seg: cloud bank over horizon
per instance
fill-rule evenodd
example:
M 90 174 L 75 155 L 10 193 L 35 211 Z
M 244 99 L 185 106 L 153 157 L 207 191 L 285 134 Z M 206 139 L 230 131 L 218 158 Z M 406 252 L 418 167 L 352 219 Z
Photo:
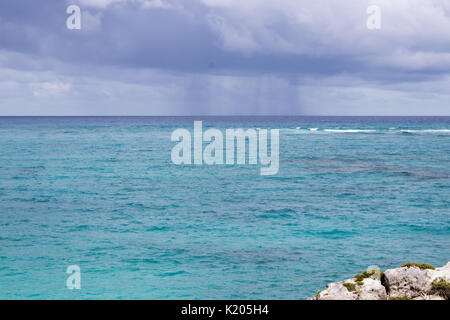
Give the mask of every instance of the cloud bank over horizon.
M 68 1 L 44 0 L 33 2 L 22 0 L 8 0 L 0 2 L 0 115 L 318 115 L 450 115 L 450 2 L 445 0 L 343 0 L 338 2 L 326 0 L 306 1 L 282 0 L 274 1 L 252 0 L 72 0 Z M 70 30 L 66 28 L 67 8 L 71 3 L 81 7 L 81 30 Z M 369 30 L 366 25 L 368 15 L 366 11 L 371 4 L 381 7 L 381 30 Z

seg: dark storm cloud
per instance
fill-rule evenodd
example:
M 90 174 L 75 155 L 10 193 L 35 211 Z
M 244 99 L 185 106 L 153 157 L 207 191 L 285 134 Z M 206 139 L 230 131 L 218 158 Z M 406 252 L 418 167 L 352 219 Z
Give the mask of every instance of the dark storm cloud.
M 435 114 L 449 114 L 448 77 L 450 70 L 450 3 L 444 0 L 380 0 L 376 1 L 344 0 L 339 2 L 322 0 L 310 1 L 279 0 L 275 1 L 249 0 L 75 0 L 71 1 L 49 0 L 5 0 L 0 3 L 0 114 L 9 114 L 292 114 L 304 113 L 359 114 L 420 114 L 431 110 Z M 382 30 L 368 30 L 366 26 L 366 7 L 373 2 L 382 8 Z M 82 30 L 66 29 L 66 7 L 71 4 L 80 5 L 82 16 Z
M 65 12 L 68 2 L 49 0 L 37 1 L 17 0 L 1 2 L 0 7 L 2 18 L 0 22 L 0 49 L 29 54 L 39 59 L 54 58 L 70 64 L 79 64 L 108 65 L 141 68 L 158 68 L 176 71 L 205 72 L 209 73 L 230 71 L 235 72 L 271 73 L 276 72 L 286 73 L 331 74 L 343 72 L 357 72 L 365 66 L 362 62 L 350 56 L 336 56 L 332 54 L 317 56 L 305 53 L 279 52 L 241 52 L 237 50 L 226 50 L 222 47 L 220 36 L 212 29 L 208 19 L 208 8 L 196 2 L 192 2 L 188 12 L 181 9 L 166 9 L 162 8 L 146 9 L 133 2 L 114 5 L 103 8 L 87 7 L 80 4 L 82 11 L 82 31 L 67 30 L 65 23 L 68 16 Z M 97 19 L 99 26 L 95 28 L 86 25 L 88 16 L 92 19 Z
M 402 76 L 403 80 L 414 79 L 448 72 L 449 39 L 442 38 L 438 33 L 431 36 L 416 31 L 417 40 L 413 39 L 414 31 L 399 34 L 390 30 L 370 33 L 365 26 L 365 5 L 355 8 L 361 20 L 356 26 L 348 17 L 345 6 L 335 8 L 335 14 L 328 17 L 329 21 L 321 21 L 322 10 L 313 6 L 309 10 L 316 10 L 317 18 L 305 25 L 299 16 L 297 20 L 282 10 L 273 10 L 272 16 L 265 21 L 252 22 L 252 12 L 239 7 L 239 2 L 224 1 L 228 6 L 219 6 L 220 1 L 182 1 L 168 2 L 173 7 L 144 7 L 142 1 L 88 1 L 72 2 L 81 5 L 83 30 L 69 30 L 64 26 L 68 15 L 64 12 L 71 1 L 44 0 L 40 1 L 15 0 L 1 2 L 0 39 L 0 48 L 28 54 L 41 58 L 54 58 L 70 64 L 101 64 L 140 68 L 158 68 L 176 71 L 205 72 L 216 72 L 231 71 L 236 72 L 329 74 L 352 73 L 363 75 L 369 73 L 376 78 L 394 79 Z M 402 68 L 401 64 L 382 60 L 394 59 L 397 53 L 399 59 L 412 59 L 416 51 L 440 53 L 423 59 L 445 59 L 446 63 L 439 66 L 425 65 L 418 69 Z M 254 15 L 266 15 L 272 8 L 257 1 L 248 1 L 256 7 Z M 288 1 L 279 1 L 280 7 L 288 3 L 292 6 Z M 303 9 L 300 5 L 292 9 Z

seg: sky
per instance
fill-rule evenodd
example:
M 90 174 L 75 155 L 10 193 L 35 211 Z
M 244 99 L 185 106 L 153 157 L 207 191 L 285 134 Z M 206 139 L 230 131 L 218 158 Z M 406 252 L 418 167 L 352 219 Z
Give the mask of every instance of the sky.
M 444 0 L 190 0 L 1 0 L 0 5 L 0 116 L 21 115 L 75 115 L 379 115 L 450 115 L 450 1 Z M 80 29 L 68 29 L 66 22 L 70 15 L 66 11 L 71 4 L 80 7 Z M 367 23 L 373 12 L 366 10 L 371 4 L 380 8 L 380 29 L 369 29 Z

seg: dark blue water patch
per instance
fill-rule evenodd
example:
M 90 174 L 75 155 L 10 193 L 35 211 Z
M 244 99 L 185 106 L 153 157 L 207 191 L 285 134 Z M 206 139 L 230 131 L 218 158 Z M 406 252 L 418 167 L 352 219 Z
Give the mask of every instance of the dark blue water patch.
M 170 227 L 168 226 L 154 226 L 150 227 L 147 227 L 146 230 L 148 232 L 162 232 L 170 230 Z
M 157 274 L 158 277 L 171 277 L 181 275 L 187 274 L 187 272 L 182 270 L 179 271 L 169 272 L 168 272 Z

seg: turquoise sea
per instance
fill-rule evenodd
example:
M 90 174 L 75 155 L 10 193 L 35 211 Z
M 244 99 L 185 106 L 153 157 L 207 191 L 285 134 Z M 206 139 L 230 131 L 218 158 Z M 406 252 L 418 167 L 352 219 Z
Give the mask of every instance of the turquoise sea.
M 330 282 L 345 279 L 375 264 L 383 269 L 397 267 L 406 261 L 425 262 L 440 266 L 450 260 L 450 117 L 97 117 L 1 117 L 0 122 L 0 299 L 305 299 Z M 276 176 L 260 176 L 260 165 L 179 166 L 172 164 L 170 154 L 175 143 L 169 139 L 175 128 L 193 129 L 193 120 L 203 120 L 203 127 L 280 129 L 280 170 Z M 66 268 L 77 264 L 81 269 L 81 290 L 66 289 Z

